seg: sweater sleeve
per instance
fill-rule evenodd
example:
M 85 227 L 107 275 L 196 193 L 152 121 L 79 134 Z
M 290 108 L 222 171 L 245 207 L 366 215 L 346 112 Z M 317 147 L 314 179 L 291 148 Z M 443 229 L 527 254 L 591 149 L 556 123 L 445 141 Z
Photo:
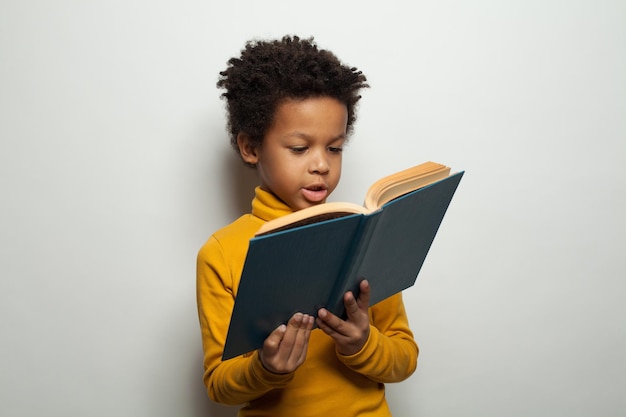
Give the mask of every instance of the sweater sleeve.
M 257 352 L 241 356 L 225 361 L 221 360 L 231 314 L 234 305 L 236 282 L 232 275 L 239 273 L 226 258 L 221 244 L 215 237 L 211 237 L 199 252 L 197 260 L 197 300 L 204 355 L 204 381 L 210 398 L 219 403 L 231 405 L 241 404 L 259 397 L 273 389 L 283 387 L 293 378 L 293 374 L 279 375 L 267 371 L 263 366 Z
M 351 369 L 365 376 L 374 381 L 384 383 L 399 382 L 409 377 L 416 369 L 419 350 L 410 329 L 401 292 L 373 306 L 370 310 L 370 335 L 362 349 L 354 355 L 346 356 L 338 354 L 339 360 Z

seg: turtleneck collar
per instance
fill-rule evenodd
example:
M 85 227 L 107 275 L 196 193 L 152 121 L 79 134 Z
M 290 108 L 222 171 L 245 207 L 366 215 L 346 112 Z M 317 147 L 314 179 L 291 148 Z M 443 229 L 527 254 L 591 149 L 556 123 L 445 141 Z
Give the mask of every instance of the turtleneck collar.
M 282 216 L 292 213 L 293 211 L 289 206 L 273 194 L 264 190 L 263 191 L 258 185 L 255 189 L 255 197 L 252 202 L 252 214 L 257 217 L 265 221 L 269 221 Z

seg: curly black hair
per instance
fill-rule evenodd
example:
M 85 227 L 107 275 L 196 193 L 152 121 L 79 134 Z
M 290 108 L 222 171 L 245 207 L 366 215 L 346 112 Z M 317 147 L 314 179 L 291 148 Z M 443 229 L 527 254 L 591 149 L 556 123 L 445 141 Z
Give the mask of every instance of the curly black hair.
M 221 72 L 217 87 L 227 90 L 220 96 L 227 101 L 228 122 L 231 144 L 238 152 L 237 137 L 239 133 L 246 133 L 253 144 L 260 145 L 266 132 L 272 124 L 277 107 L 285 99 L 302 99 L 325 96 L 334 98 L 346 105 L 348 118 L 346 129 L 349 134 L 356 119 L 356 103 L 360 100 L 359 89 L 369 87 L 365 76 L 357 68 L 344 65 L 332 52 L 318 48 L 313 38 L 301 39 L 296 36 L 284 36 L 281 40 L 261 41 L 249 41 L 241 52 L 241 57 L 229 59 L 227 69 Z

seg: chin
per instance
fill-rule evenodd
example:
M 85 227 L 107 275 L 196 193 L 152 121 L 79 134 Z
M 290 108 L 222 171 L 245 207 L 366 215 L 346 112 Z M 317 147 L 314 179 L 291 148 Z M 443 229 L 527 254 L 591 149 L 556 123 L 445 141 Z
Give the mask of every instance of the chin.
M 327 201 L 325 200 L 317 202 L 307 202 L 306 207 L 302 207 L 304 208 L 307 208 L 312 207 L 323 204 Z

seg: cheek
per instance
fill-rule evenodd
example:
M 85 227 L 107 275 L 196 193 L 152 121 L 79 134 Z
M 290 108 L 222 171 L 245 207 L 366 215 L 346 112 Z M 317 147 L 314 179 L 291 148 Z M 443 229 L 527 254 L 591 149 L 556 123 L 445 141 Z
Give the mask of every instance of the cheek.
M 338 163 L 333 166 L 331 172 L 332 180 L 332 185 L 331 192 L 335 189 L 339 182 L 341 177 L 342 169 L 342 165 L 340 160 Z
M 273 161 L 274 172 L 283 176 L 291 176 L 299 174 L 306 168 L 306 163 L 304 158 L 296 158 L 287 156 Z
M 293 160 L 289 158 L 282 158 L 267 158 L 263 160 L 263 163 L 258 165 L 259 174 L 263 176 L 265 179 L 274 183 L 280 183 L 289 182 L 289 179 L 294 177 L 294 174 L 300 173 L 300 167 L 297 160 Z
M 341 155 L 340 155 L 335 162 L 334 167 L 333 165 L 334 170 L 339 178 L 341 175 L 342 167 L 342 163 L 343 159 Z

